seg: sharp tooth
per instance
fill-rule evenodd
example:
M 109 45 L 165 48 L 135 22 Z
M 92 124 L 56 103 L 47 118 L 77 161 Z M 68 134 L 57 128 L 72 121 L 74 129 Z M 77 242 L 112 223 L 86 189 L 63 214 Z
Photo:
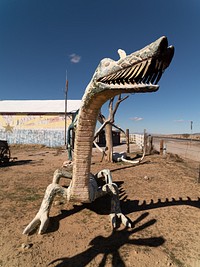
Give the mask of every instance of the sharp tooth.
M 149 75 L 146 82 L 148 85 L 150 83 L 152 78 L 154 74 L 152 73 L 150 74 Z
M 152 77 L 150 81 L 153 85 L 154 83 L 154 82 L 158 74 L 158 72 L 155 72 Z
M 119 71 L 114 77 L 113 75 L 113 79 L 115 79 L 115 80 L 119 78 L 120 77 L 122 77 L 123 73 L 127 70 L 123 70 Z
M 158 68 L 160 61 L 158 59 L 156 60 L 155 69 L 159 69 Z
M 116 73 L 111 74 L 106 77 L 106 80 L 115 80 L 120 76 L 121 76 L 124 70 L 121 70 Z
M 112 80 L 116 80 L 121 74 L 121 71 L 118 71 L 118 72 L 114 74 L 112 78 L 114 79 Z
M 143 86 L 144 85 L 145 85 L 143 82 L 139 82 L 139 84 Z
M 159 71 L 157 78 L 155 82 L 155 84 L 157 84 L 162 76 L 163 72 L 161 71 Z
M 118 76 L 122 73 L 118 72 L 114 74 L 116 75 L 113 76 L 113 80 L 115 80 L 117 77 Z
M 100 79 L 100 83 L 101 82 L 103 81 L 103 82 L 107 80 L 107 77 L 104 77 Z
M 107 75 L 107 80 L 116 80 L 116 78 L 120 77 L 118 76 L 123 77 L 123 75 L 126 70 L 123 70 L 118 73 L 117 74 L 115 73 L 108 76 Z
M 158 70 L 162 70 L 163 66 L 163 62 L 161 60 L 158 66 Z
M 133 72 L 132 72 L 130 77 L 128 77 L 128 80 L 132 79 L 130 78 L 135 78 L 135 77 L 137 73 L 140 68 L 141 64 L 139 65 L 137 65 Z
M 142 62 L 141 66 L 136 76 L 136 77 L 140 75 L 141 77 L 142 77 L 145 69 L 147 64 L 147 61 L 143 61 L 145 62 Z M 142 75 L 142 76 L 141 76 L 141 75 Z
M 132 68 L 130 67 L 128 68 L 127 68 L 125 72 L 123 74 L 123 78 L 127 78 L 127 76 L 130 72 L 131 70 L 132 72 Z
M 148 65 L 145 71 L 146 71 L 146 72 L 143 78 L 143 82 L 148 83 L 149 83 L 154 75 L 155 71 L 156 62 L 155 59 L 151 59 L 148 61 Z
M 125 85 L 129 85 L 129 83 L 125 81 Z
M 119 85 L 120 85 L 120 81 L 118 80 L 114 81 Z
M 131 82 L 130 81 L 129 78 L 128 78 L 135 69 L 137 67 L 131 67 L 133 68 L 129 68 L 127 72 L 125 73 L 124 78 L 127 83 Z
M 148 65 L 148 61 L 144 61 L 143 63 L 142 61 L 142 64 L 135 77 L 134 78 L 135 80 L 136 78 L 138 82 L 141 82 L 142 81 L 144 77 L 144 73 L 146 70 L 146 66 Z
M 142 62 L 134 78 L 137 78 L 142 74 L 144 66 L 145 66 L 146 62 Z
M 163 62 L 158 60 L 157 58 L 155 68 L 157 70 L 161 70 L 163 67 Z
M 138 68 L 138 64 L 137 66 L 133 66 L 129 71 L 130 72 L 126 73 L 126 79 L 130 79 L 128 78 L 131 77 L 132 73 Z
M 114 75 L 113 74 L 108 76 L 107 77 L 108 82 L 109 81 L 112 80 L 112 79 Z
M 150 63 L 151 65 L 151 60 L 148 60 L 143 73 L 142 77 L 143 79 L 149 69 Z

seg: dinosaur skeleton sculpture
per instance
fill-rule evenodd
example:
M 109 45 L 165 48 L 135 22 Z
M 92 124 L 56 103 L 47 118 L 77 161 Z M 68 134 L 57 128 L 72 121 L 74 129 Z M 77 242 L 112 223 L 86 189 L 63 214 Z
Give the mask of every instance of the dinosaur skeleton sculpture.
M 111 194 L 111 221 L 114 228 L 116 225 L 116 220 L 118 217 L 125 226 L 131 227 L 130 221 L 121 211 L 117 185 L 112 182 L 111 174 L 109 170 L 102 170 L 96 175 L 92 175 L 90 172 L 93 138 L 98 114 L 101 107 L 107 100 L 122 93 L 138 93 L 153 92 L 157 91 L 159 87 L 157 84 L 164 71 L 169 65 L 172 59 L 174 52 L 173 46 L 168 46 L 168 42 L 166 36 L 161 38 L 142 49 L 127 56 L 124 51 L 119 50 L 120 59 L 117 61 L 107 58 L 102 60 L 96 70 L 92 79 L 87 87 L 84 95 L 82 99 L 82 104 L 78 116 L 75 140 L 74 157 L 74 161 L 69 163 L 63 168 L 56 170 L 54 174 L 52 183 L 47 187 L 43 201 L 39 210 L 35 217 L 24 230 L 23 234 L 28 234 L 40 224 L 39 233 L 44 233 L 48 225 L 50 208 L 55 195 L 60 194 L 69 201 L 74 201 L 84 203 L 91 202 L 107 193 Z M 59 181 L 61 177 L 72 178 L 69 188 L 65 188 L 59 185 Z M 105 185 L 99 187 L 97 183 L 98 178 L 105 178 Z

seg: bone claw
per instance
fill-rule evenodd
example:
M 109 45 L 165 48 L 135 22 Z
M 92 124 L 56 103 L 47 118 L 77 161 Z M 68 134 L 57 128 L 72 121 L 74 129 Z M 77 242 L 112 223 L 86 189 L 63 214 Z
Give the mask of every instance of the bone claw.
M 45 214 L 41 215 L 43 216 L 38 216 L 38 213 L 33 220 L 29 223 L 25 229 L 24 228 L 23 234 L 28 235 L 40 225 L 39 229 L 38 234 L 44 234 L 42 233 L 46 232 L 46 230 L 48 226 L 49 222 L 49 219 L 47 215 Z
M 115 214 L 116 213 L 112 213 L 110 214 L 111 220 L 111 222 L 114 229 L 117 227 L 117 218 L 119 218 L 120 219 L 122 224 L 127 227 L 130 228 L 132 228 L 132 225 L 130 221 L 123 213 L 119 213 Z
M 116 227 L 116 214 L 112 213 L 110 215 L 112 227 L 115 229 Z
M 49 223 L 49 218 L 47 217 L 43 218 L 45 217 L 41 218 L 41 223 L 39 229 L 38 234 L 42 234 L 45 233 L 48 227 Z
M 117 215 L 121 220 L 123 225 L 125 225 L 127 227 L 131 228 L 132 226 L 132 225 L 129 219 L 122 213 L 121 213 Z
M 26 227 L 23 232 L 23 234 L 29 235 L 34 229 L 36 229 L 40 222 L 39 218 L 36 216 Z

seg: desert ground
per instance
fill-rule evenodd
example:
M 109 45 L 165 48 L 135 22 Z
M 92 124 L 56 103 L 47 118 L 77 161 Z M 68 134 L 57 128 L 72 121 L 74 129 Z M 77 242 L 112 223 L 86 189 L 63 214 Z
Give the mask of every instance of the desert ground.
M 65 199 L 56 196 L 50 214 L 50 223 L 46 233 L 38 236 L 36 229 L 32 234 L 27 236 L 22 233 L 27 224 L 33 219 L 39 208 L 46 188 L 51 182 L 54 171 L 61 166 L 63 161 L 67 159 L 66 149 L 40 146 L 12 145 L 11 150 L 11 156 L 16 158 L 7 166 L 0 166 L 0 196 L 1 200 L 0 233 L 0 267 L 34 267 L 38 266 L 61 267 L 107 266 L 111 267 L 164 267 L 168 266 L 179 267 L 200 267 L 200 201 L 199 162 L 184 160 L 176 155 L 168 154 L 164 156 L 157 154 L 146 156 L 141 164 L 133 165 L 121 162 L 115 163 L 100 162 L 101 154 L 94 149 L 92 159 L 91 172 L 95 173 L 106 168 L 111 169 L 114 182 L 119 186 L 121 207 L 123 212 L 132 222 L 132 228 L 127 228 L 121 225 L 116 230 L 112 229 L 109 216 L 110 208 L 110 196 L 101 198 L 90 204 L 72 203 L 67 203 Z M 134 158 L 139 152 L 131 150 L 130 158 Z M 69 185 L 70 180 L 62 179 L 60 184 Z

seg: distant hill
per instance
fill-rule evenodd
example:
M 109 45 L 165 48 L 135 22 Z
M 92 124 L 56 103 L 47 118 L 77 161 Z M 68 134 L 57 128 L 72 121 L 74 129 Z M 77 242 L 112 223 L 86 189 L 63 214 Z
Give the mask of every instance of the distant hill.
M 162 134 L 158 135 L 160 134 L 154 135 L 157 136 L 161 137 L 176 138 L 188 139 L 193 140 L 200 140 L 200 133 L 194 133 L 192 134 L 185 133 L 181 134 Z

